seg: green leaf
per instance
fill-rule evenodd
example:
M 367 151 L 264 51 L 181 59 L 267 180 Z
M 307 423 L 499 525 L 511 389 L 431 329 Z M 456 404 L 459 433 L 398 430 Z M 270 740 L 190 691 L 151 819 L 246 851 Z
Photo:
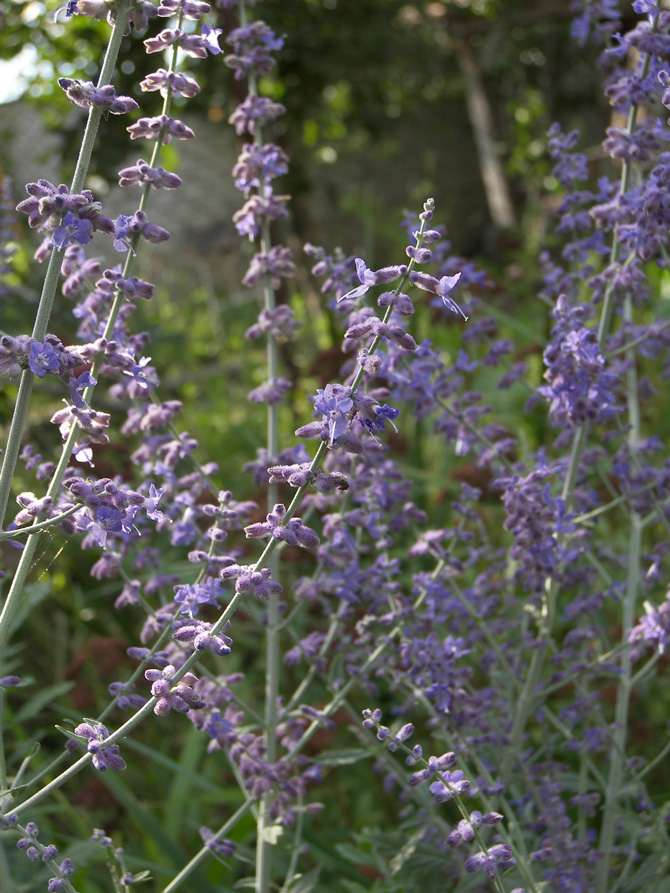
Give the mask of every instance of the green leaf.
M 22 598 L 13 617 L 11 627 L 13 635 L 19 629 L 28 615 L 32 613 L 37 606 L 50 595 L 52 588 L 52 584 L 51 579 L 34 583 L 25 587 Z
M 319 879 L 321 871 L 319 867 L 313 869 L 305 875 L 297 875 L 291 881 L 288 888 L 289 893 L 311 893 L 312 890 L 316 889 L 316 885 Z
M 622 893 L 636 893 L 640 891 L 647 893 L 667 893 L 670 889 L 670 878 L 668 874 L 670 867 L 670 852 L 654 852 L 646 859 L 632 877 L 627 880 L 620 889 Z M 664 882 L 659 884 L 660 880 Z
M 55 727 L 59 732 L 69 739 L 81 744 L 86 740 L 84 737 L 75 735 L 72 731 L 56 723 Z
M 15 715 L 15 722 L 19 723 L 24 722 L 36 716 L 42 712 L 44 708 L 56 701 L 73 688 L 75 683 L 73 682 L 62 682 L 43 689 L 35 694 Z
M 349 748 L 347 749 L 337 749 L 326 751 L 320 754 L 316 761 L 319 765 L 330 766 L 337 766 L 348 765 L 359 761 L 363 759 L 368 759 L 373 755 L 369 750 L 362 748 Z
M 392 871 L 392 875 L 397 874 L 408 860 L 413 856 L 421 840 L 425 835 L 425 830 L 417 830 L 403 845 L 397 854 L 391 859 L 390 864 Z
M 335 848 L 338 853 L 350 862 L 356 865 L 367 865 L 377 867 L 378 864 L 376 858 L 371 853 L 367 852 L 352 844 L 347 843 L 337 844 Z

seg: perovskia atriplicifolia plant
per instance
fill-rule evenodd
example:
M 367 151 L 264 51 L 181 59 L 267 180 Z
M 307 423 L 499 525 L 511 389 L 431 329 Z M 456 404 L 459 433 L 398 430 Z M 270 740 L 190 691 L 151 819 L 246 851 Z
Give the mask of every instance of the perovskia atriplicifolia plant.
M 670 105 L 670 13 L 651 0 L 635 0 L 627 31 L 613 2 L 574 3 L 573 39 L 601 44 L 606 97 L 623 122 L 608 128 L 602 148 L 612 164 L 596 178 L 576 134 L 553 125 L 547 143 L 563 197 L 557 211 L 560 248 L 538 257 L 549 324 L 538 372 L 488 309 L 487 275 L 452 251 L 432 197 L 403 222 L 405 255 L 387 266 L 306 244 L 325 312 L 342 332 L 343 361 L 334 375 L 320 378 L 292 442 L 282 442 L 282 415 L 293 411 L 302 387 L 280 360 L 311 334 L 286 296 L 299 261 L 276 237 L 289 213 L 289 197 L 275 189 L 290 160 L 272 138 L 285 107 L 263 87 L 285 45 L 252 2 L 181 0 L 73 0 L 60 15 L 107 20 L 109 38 L 96 83 L 68 75 L 57 83 L 87 119 L 71 185 L 36 180 L 16 209 L 42 238 L 34 256 L 46 269 L 31 333 L 2 331 L 0 369 L 16 395 L 0 471 L 0 510 L 6 584 L 0 622 L 0 890 L 120 891 L 144 882 L 156 890 L 357 891 L 664 891 L 670 889 L 669 806 L 662 785 L 668 714 L 657 707 L 651 741 L 637 736 L 635 701 L 666 706 L 663 680 L 670 619 L 667 585 L 670 479 L 667 446 L 653 431 L 663 411 L 670 333 L 664 315 L 670 212 L 667 109 Z M 251 248 L 243 285 L 259 297 L 260 312 L 245 334 L 249 352 L 263 342 L 267 366 L 245 412 L 267 414 L 267 440 L 244 465 L 258 499 L 229 490 L 240 475 L 225 456 L 203 457 L 196 438 L 180 427 L 181 401 L 164 395 L 147 334 L 133 325 L 156 289 L 140 276 L 143 245 L 170 239 L 151 214 L 156 189 L 179 193 L 180 177 L 164 167 L 163 146 L 196 136 L 174 111 L 201 90 L 189 65 L 212 55 L 247 92 L 228 114 L 242 147 L 232 177 L 243 196 L 233 226 Z M 124 659 L 95 681 L 95 705 L 80 711 L 63 682 L 62 640 L 36 655 L 32 614 L 47 622 L 49 593 L 29 578 L 43 539 L 54 533 L 95 556 L 89 575 L 107 635 L 123 637 Z M 85 183 L 99 128 L 118 138 L 124 118 L 141 157 L 118 173 L 127 212 L 111 218 Z M 129 34 L 164 64 L 141 80 L 142 105 L 113 87 L 123 41 Z M 48 384 L 60 389 L 47 458 L 31 441 L 31 395 Z M 462 473 L 446 504 L 421 492 L 422 454 Z M 54 301 L 72 305 L 71 330 L 50 331 Z M 93 641 L 72 583 L 71 601 L 58 604 Z M 4 302 L 12 302 L 12 249 L 3 250 Z M 121 442 L 129 459 L 115 467 L 108 447 Z M 13 233 L 9 202 L 2 200 L 3 234 Z M 543 435 L 531 441 L 528 418 L 543 418 Z M 108 267 L 92 253 L 100 245 L 119 259 Z M 441 350 L 442 331 L 451 331 L 456 349 Z M 35 719 L 47 705 L 48 727 L 38 731 Z M 527 395 L 523 404 L 501 399 L 511 391 Z M 35 490 L 16 489 L 31 474 Z

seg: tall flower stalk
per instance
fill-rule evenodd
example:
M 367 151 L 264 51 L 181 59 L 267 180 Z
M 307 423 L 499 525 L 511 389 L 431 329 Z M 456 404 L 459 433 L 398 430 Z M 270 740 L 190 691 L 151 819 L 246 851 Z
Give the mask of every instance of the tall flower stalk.
M 253 143 L 245 145 L 235 170 L 238 175 L 237 182 L 247 198 L 247 209 L 256 198 L 254 222 L 248 228 L 246 219 L 238 214 L 238 230 L 248 231 L 250 239 L 256 235 L 259 249 L 245 278 L 245 284 L 250 286 L 260 279 L 263 299 L 263 312 L 258 324 L 269 323 L 265 327 L 268 387 L 266 393 L 258 393 L 256 398 L 267 403 L 267 456 L 279 457 L 279 413 L 283 384 L 280 377 L 277 329 L 272 327 L 272 320 L 277 317 L 276 290 L 280 284 L 279 274 L 286 276 L 293 268 L 289 249 L 272 247 L 270 224 L 273 217 L 284 214 L 281 198 L 272 210 L 274 200 L 272 180 L 285 169 L 280 148 L 264 141 L 263 117 L 252 124 L 247 122 L 246 130 L 252 129 Z M 248 95 L 239 112 L 237 132 L 242 130 L 244 104 L 262 106 L 265 100 L 259 95 L 258 78 L 275 62 L 263 49 L 281 47 L 282 41 L 277 39 L 262 21 L 249 23 L 245 1 L 238 2 L 239 26 L 227 39 L 235 51 L 224 60 L 238 75 L 246 74 Z M 271 765 L 277 761 L 277 734 L 281 668 L 279 592 L 273 591 L 269 594 L 266 624 L 264 743 L 266 761 Z M 263 795 L 258 809 L 255 889 L 260 893 L 267 893 L 271 886 L 272 851 L 274 845 L 271 814 L 273 795 L 269 790 Z M 269 513 L 278 502 L 278 488 L 276 484 L 267 482 L 267 509 Z M 279 582 L 278 552 L 270 556 L 267 566 L 273 580 Z M 276 108 L 270 117 L 274 117 L 281 109 Z M 289 311 L 288 325 L 292 328 Z
M 22 373 L 12 421 L 10 426 L 0 474 L 0 528 L 4 525 L 5 514 L 24 430 L 34 381 L 34 372 L 29 366 Z M 50 255 L 32 333 L 34 341 L 41 342 L 46 334 L 58 283 L 63 255 L 63 248 L 56 247 Z M 70 189 L 71 194 L 80 192 L 86 179 L 97 133 L 104 109 L 100 106 L 91 105 Z M 110 84 L 117 61 L 123 35 L 128 23 L 131 0 L 122 0 L 117 10 L 112 31 L 98 79 L 97 88 L 101 89 Z

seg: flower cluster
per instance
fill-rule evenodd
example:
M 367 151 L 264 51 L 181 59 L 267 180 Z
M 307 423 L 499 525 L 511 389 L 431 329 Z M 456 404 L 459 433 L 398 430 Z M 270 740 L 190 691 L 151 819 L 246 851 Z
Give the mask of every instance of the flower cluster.
M 152 683 L 151 690 L 152 696 L 157 699 L 153 709 L 157 716 L 165 716 L 173 709 L 181 713 L 186 713 L 190 710 L 197 710 L 204 706 L 204 702 L 194 690 L 193 686 L 197 681 L 197 677 L 191 673 L 185 673 L 177 683 L 172 682 L 176 672 L 175 666 L 169 665 L 160 670 L 156 669 L 145 670 L 145 678 Z
M 109 735 L 108 729 L 99 722 L 86 722 L 77 726 L 74 731 L 75 735 L 88 741 L 86 746 L 87 752 L 92 755 L 92 763 L 97 770 L 104 771 L 109 768 L 118 771 L 126 769 L 126 763 L 119 755 L 119 747 L 115 744 L 105 746 L 105 742 Z

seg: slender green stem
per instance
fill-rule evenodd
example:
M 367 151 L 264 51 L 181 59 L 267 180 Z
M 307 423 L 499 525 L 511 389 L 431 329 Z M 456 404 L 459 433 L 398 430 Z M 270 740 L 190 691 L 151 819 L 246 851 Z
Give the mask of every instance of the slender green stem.
M 661 656 L 660 652 L 656 651 L 648 661 L 632 676 L 631 683 L 631 687 L 635 688 L 645 677 L 649 675 L 656 666 Z M 626 641 L 626 646 L 630 648 L 630 643 Z
M 12 880 L 4 846 L 4 841 L 0 838 L 0 889 L 5 890 L 11 890 L 15 888 L 15 884 Z
M 49 528 L 60 523 L 65 519 L 76 512 L 81 509 L 81 505 L 77 504 L 57 515 L 38 523 L 6 532 L 0 533 L 0 541 L 8 539 L 18 538 L 25 535 L 31 535 Z
M 643 343 L 651 337 L 655 337 L 659 333 L 670 327 L 670 319 L 654 328 L 653 332 L 649 330 L 636 338 L 605 354 L 605 359 L 609 360 L 629 351 Z
M 630 649 L 624 649 L 621 656 L 621 669 L 618 681 L 615 721 L 610 759 L 610 768 L 605 797 L 599 847 L 602 854 L 597 873 L 597 893 L 606 893 L 609 884 L 611 852 L 615 842 L 619 812 L 618 805 L 621 794 L 622 782 L 626 751 L 630 699 L 632 691 L 632 663 Z M 639 514 L 633 510 L 631 518 L 626 591 L 624 598 L 621 637 L 622 643 L 627 643 L 629 634 L 634 624 L 641 576 L 642 544 L 643 523 Z M 634 351 L 628 353 L 627 389 L 629 426 L 628 442 L 631 455 L 635 454 L 641 435 L 641 425 L 637 370 Z M 624 319 L 632 322 L 633 315 L 632 298 L 627 294 L 624 303 Z
M 0 815 L 6 812 L 5 794 L 4 797 L 1 792 L 7 791 L 9 787 L 6 768 L 6 764 L 4 744 L 4 739 L 3 724 L 0 722 Z M 0 717 L 4 712 L 5 691 L 4 687 L 0 687 Z
M 288 713 L 300 703 L 304 694 L 317 675 L 317 668 L 320 659 L 324 658 L 333 642 L 338 629 L 342 621 L 343 616 L 348 606 L 343 602 L 338 609 L 337 613 L 332 618 L 324 640 L 315 659 L 304 678 L 303 678 L 286 705 L 285 712 Z
M 203 846 L 199 851 L 182 869 L 163 890 L 162 893 L 174 893 L 193 872 L 197 867 L 203 863 L 209 858 L 211 858 L 212 852 L 207 846 Z M 249 810 L 252 802 L 251 798 L 247 798 L 246 800 L 236 811 L 215 833 L 215 838 L 223 838 L 234 828 Z
M 537 694 L 537 700 L 539 704 L 550 694 L 563 688 L 586 674 L 591 670 L 595 669 L 600 665 L 608 663 L 625 648 L 629 648 L 631 646 L 627 643 L 618 645 L 593 661 L 582 666 L 575 672 L 567 674 L 555 683 L 542 688 Z
M 598 331 L 598 346 L 602 350 L 611 328 L 612 318 L 614 310 L 614 290 L 613 285 L 610 281 L 605 293 Z M 632 175 L 632 165 L 625 161 L 622 166 L 622 171 L 618 197 L 623 197 L 630 187 Z M 640 108 L 637 103 L 632 103 L 629 110 L 626 131 L 630 135 L 635 129 Z M 610 265 L 619 263 L 621 256 L 621 242 L 615 234 L 610 255 Z M 651 54 L 646 53 L 638 75 L 642 81 L 648 76 L 651 63 Z M 651 32 L 656 32 L 660 15 L 660 9 L 654 13 L 651 22 Z
M 302 808 L 302 802 L 299 802 L 299 807 L 297 812 L 297 816 L 294 834 L 294 839 L 288 868 L 286 872 L 285 880 L 279 893 L 289 893 L 289 888 L 296 873 L 297 866 L 300 853 L 300 841 L 302 840 L 305 810 Z
M 278 593 L 271 593 L 268 601 L 266 630 L 265 671 L 265 705 L 264 728 L 265 758 L 270 765 L 277 760 L 278 704 L 281 660 L 280 645 L 281 623 Z M 261 799 L 257 828 L 257 851 L 255 888 L 258 893 L 269 893 L 271 883 L 273 842 L 268 830 L 273 823 L 270 813 L 274 795 L 272 791 L 267 791 Z M 279 453 L 279 405 L 273 401 L 267 406 L 267 452 L 272 459 Z M 276 338 L 270 330 L 267 335 L 266 349 L 268 379 L 271 384 L 279 377 L 279 354 Z M 272 275 L 266 271 L 262 283 L 264 310 L 271 314 L 276 306 Z M 260 228 L 259 243 L 261 253 L 268 257 L 272 246 L 269 220 L 264 220 Z M 270 556 L 268 565 L 273 579 L 279 581 L 279 553 L 275 552 Z M 278 486 L 269 483 L 267 497 L 268 513 L 278 501 Z M 249 95 L 259 96 L 256 75 L 251 71 L 248 76 Z M 255 145 L 261 153 L 264 145 L 262 127 L 256 126 L 254 134 Z M 245 0 L 238 3 L 240 27 L 245 27 L 247 23 Z M 261 196 L 265 193 L 265 179 L 262 169 L 259 173 L 258 191 Z
M 663 761 L 670 751 L 670 740 L 666 744 L 653 760 L 650 760 L 640 771 L 636 773 L 634 780 L 634 784 L 639 784 L 644 776 L 654 769 L 657 765 Z M 627 785 L 621 790 L 621 794 L 628 793 L 627 789 L 631 785 Z

